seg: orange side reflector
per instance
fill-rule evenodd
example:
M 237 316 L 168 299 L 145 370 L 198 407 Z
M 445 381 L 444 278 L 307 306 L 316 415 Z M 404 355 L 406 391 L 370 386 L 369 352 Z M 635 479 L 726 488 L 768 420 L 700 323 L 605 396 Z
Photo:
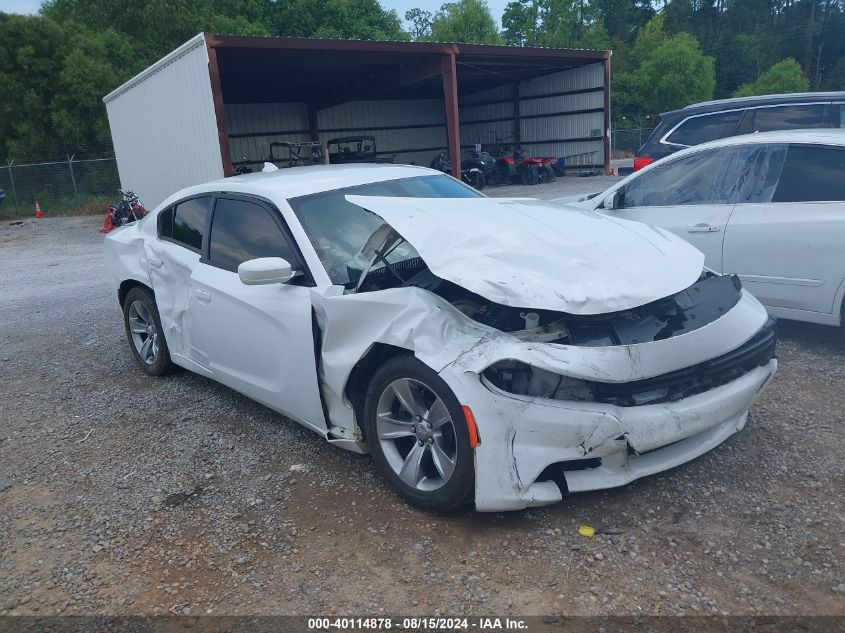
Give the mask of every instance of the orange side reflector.
M 469 435 L 470 445 L 474 450 L 480 443 L 478 432 L 474 415 L 470 407 L 466 405 L 462 405 L 463 410 L 467 424 Z

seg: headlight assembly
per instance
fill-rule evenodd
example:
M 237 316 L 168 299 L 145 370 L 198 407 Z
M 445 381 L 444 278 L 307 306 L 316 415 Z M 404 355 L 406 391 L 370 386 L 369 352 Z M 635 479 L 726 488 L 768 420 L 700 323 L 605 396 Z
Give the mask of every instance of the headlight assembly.
M 569 401 L 593 401 L 594 397 L 590 384 L 586 381 L 569 377 L 528 365 L 519 361 L 505 360 L 496 363 L 487 368 L 483 373 L 483 377 L 493 385 L 503 391 L 517 395 L 523 395 Z

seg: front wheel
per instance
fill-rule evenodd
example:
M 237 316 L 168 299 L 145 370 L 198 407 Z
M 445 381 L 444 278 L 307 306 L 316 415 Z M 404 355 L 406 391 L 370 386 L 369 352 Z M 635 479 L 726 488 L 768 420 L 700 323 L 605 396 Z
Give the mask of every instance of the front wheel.
M 367 441 L 376 466 L 394 490 L 412 504 L 430 511 L 446 512 L 466 504 L 472 497 L 474 490 L 474 458 L 463 410 L 450 388 L 437 373 L 412 356 L 400 356 L 387 361 L 375 374 L 368 388 L 365 404 L 364 423 Z
M 547 165 L 540 168 L 539 182 L 544 184 L 549 183 L 553 183 L 556 179 L 556 175 L 554 171 L 551 166 Z
M 523 168 L 520 173 L 520 180 L 523 185 L 534 185 L 538 184 L 539 178 L 539 170 L 534 165 L 530 165 Z

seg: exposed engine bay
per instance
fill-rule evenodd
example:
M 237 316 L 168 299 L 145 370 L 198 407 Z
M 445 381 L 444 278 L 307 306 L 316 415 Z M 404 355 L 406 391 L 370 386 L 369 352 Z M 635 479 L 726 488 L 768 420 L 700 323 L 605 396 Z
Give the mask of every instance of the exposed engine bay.
M 360 271 L 349 270 L 356 293 L 396 287 L 419 287 L 439 295 L 471 319 L 526 341 L 586 346 L 628 345 L 665 339 L 692 331 L 714 321 L 735 306 L 741 295 L 741 283 L 737 275 L 721 276 L 705 270 L 693 285 L 671 296 L 628 310 L 598 315 L 573 315 L 560 312 L 503 306 L 433 274 L 419 255 L 391 263 L 391 254 L 406 243 L 398 234 L 385 232 L 370 239 L 370 246 L 377 240 L 385 243 L 379 248 L 367 247 L 362 251 L 368 256 L 369 264 Z

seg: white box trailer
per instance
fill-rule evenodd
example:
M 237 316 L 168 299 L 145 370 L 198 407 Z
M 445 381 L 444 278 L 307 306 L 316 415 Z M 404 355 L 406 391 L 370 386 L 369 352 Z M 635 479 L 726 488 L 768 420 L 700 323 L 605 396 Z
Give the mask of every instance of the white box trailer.
M 609 108 L 610 52 L 437 43 L 360 41 L 207 35 L 202 32 L 104 97 L 122 186 L 137 193 L 149 209 L 180 188 L 233 174 L 239 161 L 257 169 L 271 157 L 271 143 L 317 141 L 324 144 L 334 138 L 360 135 L 374 137 L 379 160 L 426 165 L 441 151 L 448 150 L 457 176 L 462 149 L 494 142 L 523 147 L 529 155 L 566 157 L 566 169 L 609 169 Z

